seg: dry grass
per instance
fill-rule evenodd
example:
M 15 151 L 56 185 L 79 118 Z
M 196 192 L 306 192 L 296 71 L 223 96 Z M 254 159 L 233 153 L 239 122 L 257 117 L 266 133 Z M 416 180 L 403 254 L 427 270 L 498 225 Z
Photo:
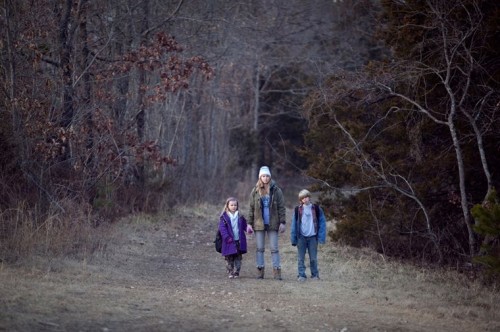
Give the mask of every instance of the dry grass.
M 144 330 L 184 330 L 187 316 L 197 328 L 202 321 L 208 330 L 234 329 L 239 326 L 255 327 L 255 316 L 262 331 L 288 331 L 302 327 L 310 329 L 340 331 L 344 325 L 348 331 L 376 330 L 381 331 L 458 331 L 473 328 L 494 331 L 500 328 L 500 293 L 495 290 L 454 271 L 421 268 L 387 259 L 366 249 L 343 247 L 328 243 L 320 248 L 319 265 L 323 281 L 316 283 L 310 281 L 300 286 L 296 281 L 296 248 L 290 245 L 288 235 L 281 236 L 280 243 L 284 280 L 280 285 L 272 280 L 260 282 L 248 276 L 253 272 L 253 251 L 245 256 L 243 277 L 235 284 L 222 277 L 225 263 L 214 251 L 211 242 L 222 207 L 202 204 L 168 211 L 160 214 L 131 216 L 109 227 L 88 227 L 74 228 L 71 223 L 63 223 L 61 215 L 54 215 L 37 229 L 18 229 L 18 236 L 29 235 L 29 240 L 19 239 L 18 249 L 20 253 L 31 254 L 31 259 L 19 260 L 15 266 L 4 262 L 0 267 L 0 329 L 34 330 L 38 327 L 55 330 L 99 330 L 104 328 Z M 75 213 L 74 217 L 85 219 L 85 214 Z M 224 293 L 220 300 L 213 295 Z
M 409 310 L 417 309 L 426 313 L 439 316 L 450 315 L 463 318 L 472 317 L 479 319 L 496 321 L 500 320 L 499 306 L 500 302 L 500 293 L 495 285 L 486 285 L 479 280 L 472 280 L 467 276 L 456 271 L 443 268 L 423 268 L 412 265 L 386 259 L 381 255 L 367 249 L 361 249 L 346 247 L 330 247 L 320 253 L 320 261 L 331 264 L 323 264 L 331 269 L 325 272 L 352 285 L 358 285 L 360 291 L 371 297 L 378 298 L 383 302 L 390 302 L 396 299 Z
M 9 263 L 17 263 L 28 262 L 35 258 L 46 258 L 52 260 L 57 257 L 71 257 L 79 259 L 89 259 L 98 252 L 105 250 L 107 238 L 111 235 L 109 225 L 105 223 L 98 224 L 84 209 L 72 202 L 60 202 L 64 212 L 60 208 L 51 210 L 42 219 L 37 212 L 22 205 L 15 209 L 4 211 L 0 236 L 2 240 L 0 244 L 0 260 Z

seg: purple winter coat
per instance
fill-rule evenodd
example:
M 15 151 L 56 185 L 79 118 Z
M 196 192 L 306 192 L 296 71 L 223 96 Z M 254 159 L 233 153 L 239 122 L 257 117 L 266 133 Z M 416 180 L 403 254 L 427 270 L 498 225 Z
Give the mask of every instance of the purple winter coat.
M 222 256 L 226 256 L 237 253 L 237 249 L 236 244 L 234 241 L 234 237 L 233 231 L 231 226 L 231 222 L 230 218 L 226 212 L 223 212 L 220 217 L 219 224 L 219 229 L 221 233 L 222 237 Z M 247 224 L 246 219 L 239 213 L 238 223 L 239 227 L 239 231 L 240 253 L 247 253 L 247 244 L 245 230 L 246 232 Z M 233 240 L 232 242 L 228 243 L 229 239 Z

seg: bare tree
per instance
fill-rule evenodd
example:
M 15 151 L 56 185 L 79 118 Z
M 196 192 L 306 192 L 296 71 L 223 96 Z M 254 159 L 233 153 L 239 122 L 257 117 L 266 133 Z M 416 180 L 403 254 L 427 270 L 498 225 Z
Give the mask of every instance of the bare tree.
M 378 82 L 377 86 L 390 95 L 396 97 L 412 107 L 406 111 L 418 111 L 434 122 L 447 127 L 453 144 L 458 169 L 461 207 L 465 225 L 469 235 L 469 248 L 471 257 L 476 251 L 476 242 L 471 220 L 469 196 L 466 185 L 465 160 L 463 152 L 461 134 L 457 125 L 460 119 L 460 114 L 464 115 L 472 128 L 476 140 L 475 144 L 480 154 L 485 178 L 488 185 L 484 198 L 488 195 L 492 187 L 492 181 L 482 140 L 484 133 L 488 131 L 493 120 L 495 111 L 492 104 L 485 103 L 491 96 L 493 89 L 488 86 L 487 74 L 481 63 L 481 58 L 477 56 L 475 50 L 481 48 L 485 41 L 482 36 L 483 18 L 482 12 L 475 2 L 462 1 L 451 3 L 444 1 L 426 1 L 428 11 L 419 14 L 427 16 L 427 25 L 421 28 L 435 31 L 434 38 L 426 43 L 434 45 L 434 49 L 428 51 L 433 54 L 424 55 L 421 61 L 408 62 L 402 63 L 400 68 L 404 67 L 406 72 L 412 72 L 411 77 L 417 79 L 435 80 L 434 86 L 428 86 L 429 92 L 440 88 L 446 93 L 441 103 L 435 105 L 427 103 L 428 98 L 422 98 L 397 89 L 397 80 L 392 84 L 382 81 Z M 462 12 L 464 19 L 460 25 L 456 24 L 455 16 L 457 12 Z M 485 116 L 491 120 L 482 121 L 482 130 L 478 126 L 477 119 Z M 485 87 L 472 92 L 472 85 Z M 437 60 L 431 63 L 427 60 L 431 56 Z
M 418 4 L 413 7 L 408 3 L 399 3 L 395 5 L 405 7 L 403 11 L 421 19 L 411 24 L 396 27 L 423 31 L 421 43 L 412 46 L 408 52 L 413 56 L 407 60 L 395 56 L 389 63 L 379 63 L 379 67 L 371 66 L 366 75 L 338 71 L 335 76 L 340 80 L 331 79 L 328 92 L 329 103 L 336 99 L 337 105 L 348 103 L 352 105 L 370 105 L 387 109 L 384 122 L 376 123 L 371 128 L 385 124 L 389 130 L 391 122 L 385 122 L 391 118 L 399 122 L 398 114 L 419 114 L 436 125 L 445 127 L 449 136 L 442 142 L 444 151 L 448 148 L 447 142 L 451 142 L 455 157 L 460 206 L 464 224 L 468 235 L 468 253 L 471 258 L 477 250 L 476 236 L 473 230 L 474 222 L 470 216 L 471 199 L 470 188 L 467 187 L 467 170 L 471 169 L 470 158 L 465 155 L 464 148 L 469 151 L 472 144 L 478 151 L 487 188 L 483 197 L 487 197 L 492 187 L 493 181 L 487 162 L 488 158 L 483 139 L 492 136 L 494 125 L 498 122 L 495 104 L 495 84 L 483 66 L 484 57 L 476 50 L 481 50 L 487 41 L 488 34 L 484 30 L 483 14 L 476 2 L 463 1 L 450 3 L 445 1 L 436 0 Z M 406 184 L 407 191 L 396 189 L 402 194 L 414 199 L 418 197 L 412 189 L 411 177 L 401 176 L 390 167 L 397 160 L 383 159 L 384 163 L 374 163 L 366 158 L 358 165 L 371 168 L 373 176 L 386 182 Z M 352 144 L 356 151 L 364 140 L 356 141 L 345 125 L 334 117 L 335 122 Z M 427 230 L 437 245 L 429 216 L 421 199 L 415 199 L 427 219 Z M 408 127 L 408 135 L 423 129 L 419 127 Z M 457 25 L 457 16 L 463 18 Z M 415 141 L 413 145 L 418 147 L 419 143 Z M 371 129 L 366 131 L 368 136 Z

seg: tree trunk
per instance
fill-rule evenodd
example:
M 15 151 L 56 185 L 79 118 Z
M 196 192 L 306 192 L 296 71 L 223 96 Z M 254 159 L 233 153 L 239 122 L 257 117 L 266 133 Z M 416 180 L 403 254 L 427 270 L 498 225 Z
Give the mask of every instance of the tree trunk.
M 467 228 L 469 239 L 469 253 L 471 257 L 475 254 L 475 238 L 474 233 L 471 222 L 471 218 L 469 210 L 468 201 L 465 182 L 465 170 L 463 157 L 457 132 L 453 120 L 455 112 L 451 110 L 448 121 L 448 125 L 452 139 L 455 151 L 457 161 L 457 165 L 459 174 L 459 183 L 461 202 L 461 206 L 465 224 Z
M 95 159 L 94 154 L 94 141 L 93 130 L 94 126 L 93 119 L 93 110 L 91 104 L 92 87 L 91 82 L 90 68 L 91 64 L 90 57 L 91 56 L 88 43 L 87 18 L 87 13 L 86 0 L 82 0 L 80 4 L 80 34 L 82 42 L 82 47 L 81 51 L 82 57 L 81 67 L 83 72 L 82 77 L 84 87 L 82 100 L 85 111 L 85 120 L 87 131 L 85 163 L 84 166 L 87 169 L 85 181 L 85 195 L 89 203 L 92 204 L 95 197 L 95 180 L 97 176 L 95 170 L 94 163 Z
M 6 40 L 7 62 L 6 70 L 7 69 L 6 77 L 8 89 L 7 94 L 9 101 L 13 101 L 16 97 L 16 66 L 14 54 L 14 43 L 13 28 L 11 18 L 14 16 L 14 5 L 12 1 L 5 1 L 3 10 L 5 16 L 6 34 L 5 36 Z M 19 151 L 19 155 L 21 159 L 20 165 L 24 165 L 24 161 L 26 156 L 23 139 L 23 132 L 22 117 L 17 107 L 10 103 L 11 107 L 12 129 L 13 140 Z
M 139 88 L 138 98 L 139 106 L 139 110 L 136 116 L 136 124 L 137 130 L 138 140 L 140 144 L 144 142 L 145 134 L 145 103 L 146 72 L 144 68 L 139 68 L 139 80 L 138 84 Z M 148 38 L 149 16 L 149 0 L 143 0 L 143 12 L 140 43 L 145 46 L 148 42 Z M 138 183 L 143 187 L 145 179 L 144 168 L 144 164 L 142 163 L 138 165 Z
M 72 44 L 72 39 L 70 33 L 70 26 L 72 7 L 72 0 L 66 0 L 66 5 L 61 22 L 59 31 L 60 53 L 60 64 L 62 72 L 63 90 L 63 101 L 62 105 L 63 109 L 61 124 L 62 127 L 66 128 L 70 126 L 72 122 L 74 114 L 73 101 L 73 89 L 72 80 L 73 70 L 71 62 L 71 59 L 73 55 Z

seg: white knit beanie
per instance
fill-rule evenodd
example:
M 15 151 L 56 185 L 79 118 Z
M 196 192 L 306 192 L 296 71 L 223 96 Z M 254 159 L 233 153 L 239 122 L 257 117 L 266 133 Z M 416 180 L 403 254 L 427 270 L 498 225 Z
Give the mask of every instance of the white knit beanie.
M 263 166 L 260 168 L 259 175 L 259 179 L 261 175 L 269 175 L 271 178 L 271 173 L 269 167 L 267 166 Z

